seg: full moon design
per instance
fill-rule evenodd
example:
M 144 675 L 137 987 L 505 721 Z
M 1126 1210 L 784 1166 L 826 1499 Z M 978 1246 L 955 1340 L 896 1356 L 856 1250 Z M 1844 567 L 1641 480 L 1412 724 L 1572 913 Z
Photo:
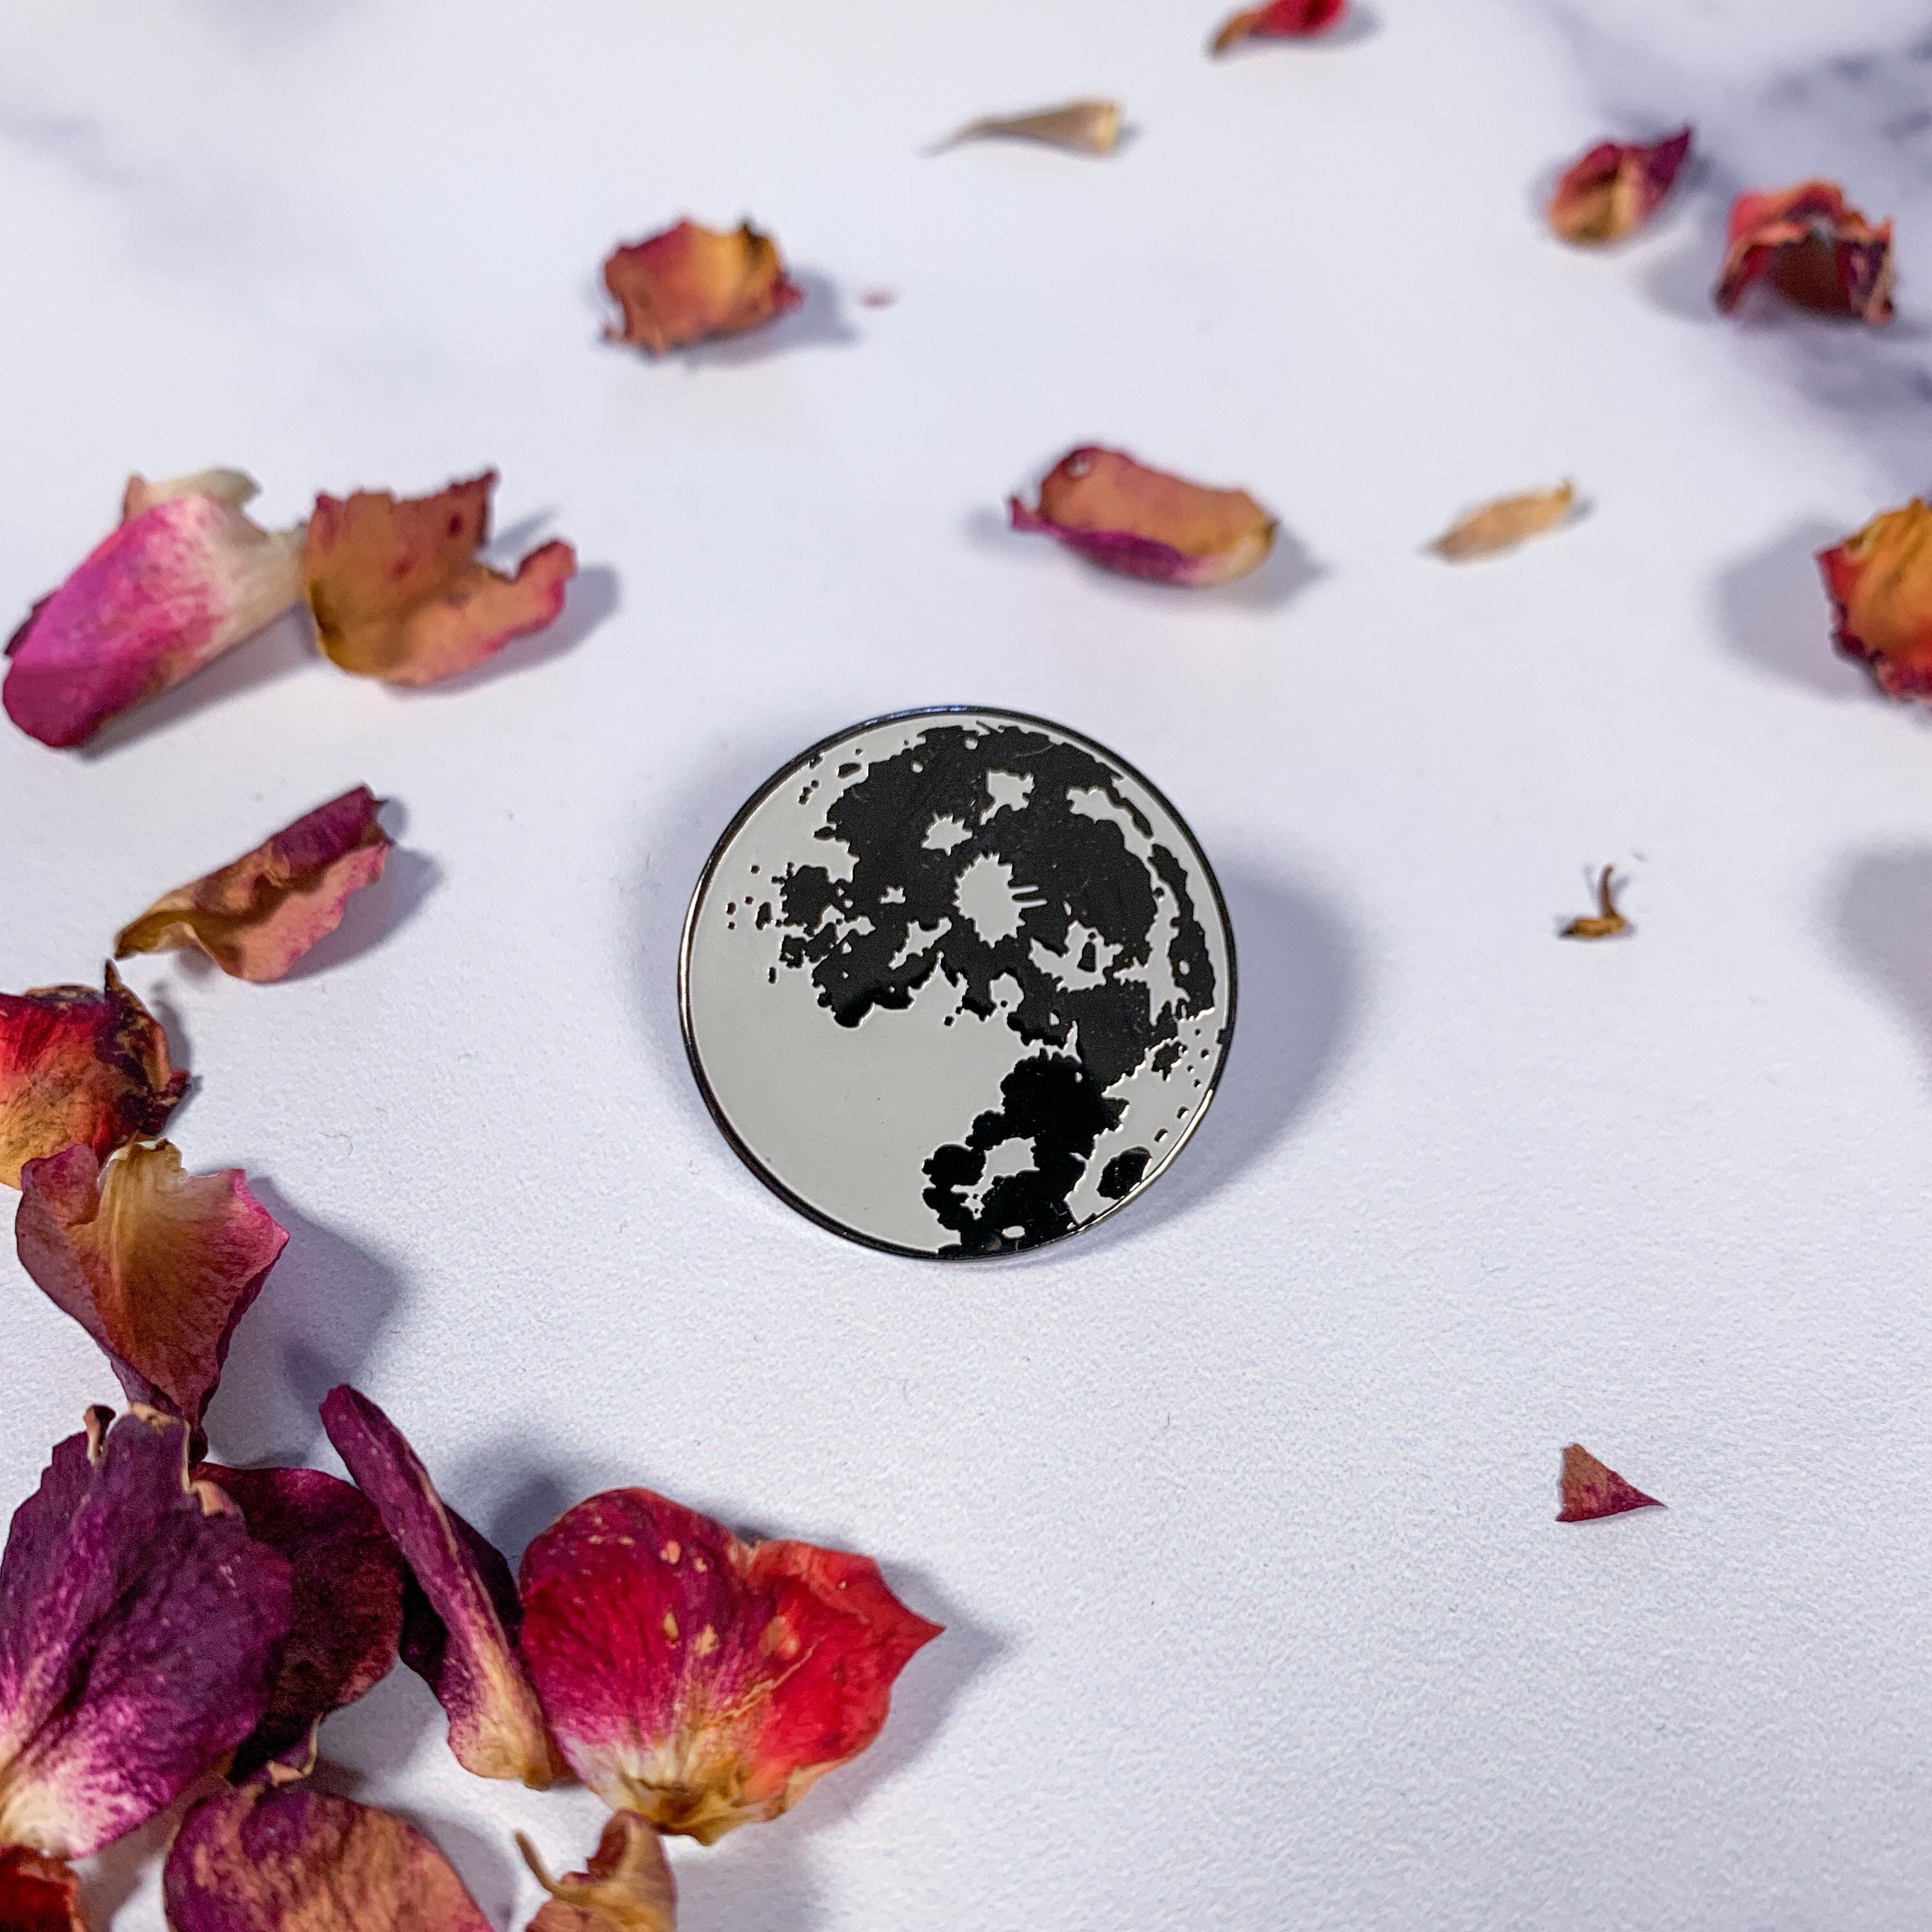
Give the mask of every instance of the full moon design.
M 752 798 L 722 838 L 695 890 L 682 936 L 680 986 L 686 1040 L 696 1077 L 718 1124 L 755 1173 L 794 1206 L 843 1235 L 907 1255 L 949 1259 L 1020 1252 L 1089 1227 L 1150 1186 L 1184 1145 L 1210 1101 L 1232 1032 L 1233 940 L 1211 870 L 1179 816 L 1152 786 L 1108 752 L 1062 727 L 999 710 L 952 710 L 904 714 L 860 724 L 802 755 Z

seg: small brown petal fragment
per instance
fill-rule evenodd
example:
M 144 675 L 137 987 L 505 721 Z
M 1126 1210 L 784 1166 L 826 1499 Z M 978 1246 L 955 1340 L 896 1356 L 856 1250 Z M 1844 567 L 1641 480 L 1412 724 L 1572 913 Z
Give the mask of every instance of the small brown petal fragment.
M 82 1144 L 101 1160 L 130 1140 L 159 1135 L 185 1091 L 189 1075 L 172 1069 L 164 1030 L 109 964 L 100 993 L 77 985 L 41 988 L 19 995 L 0 993 L 0 1182 L 18 1188 L 22 1164 Z
M 712 231 L 687 219 L 642 242 L 618 247 L 604 263 L 604 284 L 622 310 L 621 325 L 605 329 L 606 339 L 638 346 L 652 354 L 755 328 L 778 319 L 804 301 L 804 292 L 790 281 L 775 242 L 746 223 L 735 231 Z
M 1833 182 L 1814 179 L 1782 190 L 1739 196 L 1730 212 L 1726 254 L 1713 300 L 1722 313 L 1734 312 L 1751 284 L 1762 277 L 1798 305 L 1820 311 L 1846 315 L 1873 326 L 1892 320 L 1892 223 L 1872 224 L 1846 202 L 1843 190 Z
M 1604 867 L 1597 884 L 1598 914 L 1573 919 L 1560 930 L 1559 938 L 1598 940 L 1622 935 L 1635 930 L 1617 908 L 1615 900 L 1616 885 L 1612 866 Z
M 1844 543 L 1820 554 L 1818 560 L 1834 608 L 1834 640 L 1843 655 L 1863 662 L 1882 690 L 1892 698 L 1932 699 L 1932 508 L 1916 498 L 1903 508 L 1882 514 Z
M 21 1265 L 48 1296 L 88 1331 L 106 1354 L 130 1400 L 176 1415 L 198 1426 L 217 1384 L 236 1325 L 255 1298 L 289 1238 L 250 1192 L 241 1169 L 189 1176 L 172 1144 L 165 1142 L 125 1146 L 102 1168 L 84 1144 L 26 1166 L 15 1234 Z
M 1639 1490 L 1577 1444 L 1564 1448 L 1559 1486 L 1562 1508 L 1556 1520 L 1564 1522 L 1588 1521 L 1648 1507 L 1664 1507 L 1658 1500 Z
M 231 976 L 259 983 L 279 979 L 303 955 L 340 924 L 348 897 L 380 878 L 392 842 L 376 818 L 382 804 L 364 784 L 304 814 L 230 865 L 164 895 L 116 937 L 116 958 L 169 950 L 200 950 Z
M 1690 152 L 1693 131 L 1688 126 L 1657 143 L 1648 145 L 1605 142 L 1590 148 L 1567 169 L 1558 184 L 1547 212 L 1550 226 L 1561 238 L 1576 244 L 1602 244 L 1622 239 L 1647 222 L 1660 205 L 1681 171 Z
M 476 553 L 488 540 L 490 496 L 498 478 L 491 470 L 423 499 L 398 499 L 389 492 L 356 492 L 346 500 L 319 496 L 309 526 L 302 562 L 306 591 L 322 650 L 340 669 L 406 686 L 424 686 L 476 667 L 518 637 L 544 628 L 560 615 L 577 560 L 568 543 L 554 540 L 526 556 L 512 578 L 479 561 Z
M 79 1908 L 79 1875 L 63 1860 L 47 1857 L 24 1846 L 0 1846 L 0 1932 L 88 1932 Z
M 1430 547 L 1446 560 L 1460 561 L 1490 556 L 1514 547 L 1529 538 L 1556 528 L 1568 519 L 1576 500 L 1574 484 L 1566 482 L 1555 489 L 1506 497 L 1492 502 L 1457 521 Z
M 1217 56 L 1250 38 L 1298 38 L 1312 37 L 1326 31 L 1340 20 L 1346 10 L 1347 0 L 1273 0 L 1273 3 L 1234 14 L 1220 27 L 1210 44 L 1210 51 Z
M 1011 117 L 986 116 L 967 124 L 932 150 L 936 153 L 969 141 L 989 137 L 1019 138 L 1096 156 L 1109 154 L 1116 149 L 1122 125 L 1122 111 L 1118 104 L 1110 100 L 1082 100 L 1058 108 Z
M 552 1898 L 532 1922 L 528 1932 L 676 1932 L 676 1886 L 657 1834 L 644 1817 L 626 1810 L 612 1816 L 585 1871 L 552 1880 L 530 1840 L 520 1833 L 517 1842 L 530 1870 Z

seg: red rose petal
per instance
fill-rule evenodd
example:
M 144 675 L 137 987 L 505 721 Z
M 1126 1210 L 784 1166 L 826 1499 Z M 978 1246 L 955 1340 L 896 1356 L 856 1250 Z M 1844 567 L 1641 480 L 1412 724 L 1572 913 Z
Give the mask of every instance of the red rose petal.
M 27 1165 L 22 1172 L 23 1195 L 15 1226 L 21 1264 L 52 1300 L 85 1328 L 106 1354 L 130 1400 L 172 1412 L 198 1427 L 217 1384 L 236 1323 L 253 1302 L 288 1238 L 250 1192 L 238 1168 L 194 1177 L 184 1172 L 178 1151 L 166 1142 L 126 1146 L 101 1168 L 86 1145 Z
M 1664 200 L 1680 172 L 1691 148 L 1692 130 L 1688 126 L 1652 145 L 1603 142 L 1587 151 L 1566 170 L 1556 187 L 1547 212 L 1550 226 L 1560 237 L 1574 244 L 1604 244 L 1623 238 L 1648 221 Z
M 189 1076 L 172 1068 L 165 1034 L 110 964 L 100 994 L 83 986 L 60 986 L 0 997 L 0 1181 L 17 1188 L 23 1163 L 82 1144 L 101 1160 L 129 1141 L 158 1135 L 185 1091 Z
M 616 1809 L 635 1810 L 657 1828 L 711 1842 L 739 1825 L 777 1817 L 819 1777 L 866 1748 L 885 1721 L 892 1684 L 912 1654 L 940 1630 L 898 1603 L 869 1559 L 791 1541 L 746 1546 L 718 1523 L 644 1490 L 628 1489 L 599 1494 L 571 1510 L 532 1543 L 522 1564 L 523 1651 L 559 1747 L 573 1771 Z
M 1834 608 L 1834 639 L 1843 655 L 1865 662 L 1875 681 L 1890 697 L 1932 699 L 1932 508 L 1916 498 L 1902 508 L 1883 513 L 1843 543 L 1820 554 L 1818 560 Z
M 633 344 L 655 355 L 714 338 L 740 334 L 772 322 L 803 302 L 804 292 L 789 280 L 776 244 L 747 223 L 730 232 L 711 231 L 686 219 L 641 242 L 618 248 L 604 263 L 604 284 L 622 312 L 620 326 L 605 330 L 607 339 Z
M 1562 1507 L 1556 1520 L 1565 1522 L 1592 1520 L 1648 1507 L 1664 1507 L 1658 1500 L 1639 1490 L 1577 1444 L 1564 1448 L 1559 1489 Z
M 79 1909 L 79 1876 L 63 1861 L 46 1858 L 26 1846 L 0 1846 L 0 1932 L 88 1932 Z
M 493 470 L 423 499 L 398 499 L 388 492 L 356 492 L 346 500 L 320 496 L 310 522 L 302 568 L 321 649 L 341 669 L 399 685 L 422 686 L 475 667 L 519 637 L 545 628 L 560 615 L 577 562 L 570 544 L 556 540 L 525 556 L 512 578 L 478 560 L 477 552 L 488 539 L 489 500 L 497 478 Z
M 610 1820 L 586 1871 L 552 1880 L 527 1838 L 519 1837 L 518 1844 L 533 1874 L 553 1897 L 531 1922 L 528 1932 L 675 1932 L 676 1889 L 657 1833 L 635 1813 L 620 1812 Z
M 1714 299 L 1721 311 L 1733 312 L 1751 284 L 1762 277 L 1801 306 L 1849 316 L 1873 325 L 1891 320 L 1892 224 L 1872 224 L 1847 203 L 1842 189 L 1832 182 L 1814 179 L 1782 190 L 1739 196 L 1730 211 L 1726 254 Z
M 1347 0 L 1274 0 L 1272 4 L 1234 14 L 1219 28 L 1210 44 L 1210 51 L 1218 55 L 1249 38 L 1304 38 L 1320 34 L 1337 24 L 1346 12 Z
M 275 980 L 340 922 L 348 897 L 380 878 L 392 842 L 377 821 L 382 803 L 366 785 L 357 787 L 299 818 L 240 858 L 197 880 L 166 893 L 116 936 L 116 957 L 169 950 L 200 950 L 231 976 L 257 982 Z

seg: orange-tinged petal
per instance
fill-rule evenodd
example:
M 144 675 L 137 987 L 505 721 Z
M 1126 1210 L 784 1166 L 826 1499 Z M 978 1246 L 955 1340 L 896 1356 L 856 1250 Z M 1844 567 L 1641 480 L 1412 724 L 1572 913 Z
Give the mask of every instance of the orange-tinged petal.
M 20 995 L 0 994 L 0 1181 L 17 1188 L 22 1164 L 80 1144 L 102 1159 L 130 1140 L 159 1134 L 185 1091 L 189 1075 L 172 1067 L 165 1034 L 110 963 L 101 992 L 74 985 L 43 988 Z
M 1437 555 L 1452 562 L 1487 556 L 1510 548 L 1532 537 L 1552 530 L 1569 519 L 1577 496 L 1574 485 L 1568 481 L 1556 488 L 1497 499 L 1459 520 L 1430 546 Z
M 518 637 L 544 628 L 559 616 L 577 562 L 569 544 L 554 540 L 525 556 L 512 578 L 480 562 L 476 554 L 488 539 L 490 495 L 498 478 L 493 470 L 424 498 L 399 500 L 389 492 L 357 491 L 345 500 L 319 496 L 310 522 L 302 569 L 321 649 L 340 668 L 392 683 L 418 687 L 474 668 Z
M 1111 154 L 1118 146 L 1124 118 L 1119 104 L 1109 100 L 1082 100 L 1058 107 L 1011 117 L 987 116 L 969 122 L 939 144 L 934 152 L 980 138 L 1018 138 L 1094 155 Z
M 1714 298 L 1720 311 L 1734 311 L 1751 284 L 1762 277 L 1800 306 L 1851 316 L 1876 326 L 1892 317 L 1892 223 L 1872 224 L 1848 204 L 1842 189 L 1832 182 L 1812 180 L 1780 191 L 1742 194 L 1730 210 L 1726 253 Z
M 1272 4 L 1235 13 L 1219 28 L 1210 44 L 1210 51 L 1218 55 L 1250 38 L 1304 38 L 1322 34 L 1338 23 L 1346 12 L 1347 0 L 1274 0 Z
M 22 1265 L 51 1299 L 82 1326 L 106 1354 L 130 1399 L 199 1424 L 216 1387 L 236 1325 L 254 1300 L 288 1237 L 250 1193 L 238 1168 L 196 1177 L 184 1173 L 178 1150 L 164 1142 L 129 1144 L 101 1166 L 85 1144 L 26 1166 L 15 1234 Z
M 348 897 L 380 878 L 392 842 L 377 821 L 382 802 L 365 784 L 308 812 L 229 866 L 164 895 L 116 936 L 116 957 L 169 950 L 200 950 L 230 975 L 256 982 L 276 980 L 340 922 Z
M 607 339 L 638 345 L 654 355 L 716 337 L 739 334 L 772 322 L 802 303 L 804 292 L 789 280 L 775 242 L 746 223 L 734 231 L 711 231 L 687 219 L 642 242 L 619 247 L 603 265 L 605 284 L 622 310 L 621 325 L 606 329 Z
M 1014 529 L 1048 534 L 1102 567 L 1130 576 L 1199 588 L 1226 584 L 1254 570 L 1269 554 L 1277 525 L 1268 512 L 1244 490 L 1208 488 L 1144 466 L 1122 452 L 1088 445 L 1070 452 L 1041 482 L 1037 507 L 1029 511 L 1017 496 L 1009 500 L 1010 521 Z
M 1653 145 L 1603 142 L 1587 151 L 1564 171 L 1547 209 L 1550 226 L 1562 238 L 1575 244 L 1601 244 L 1623 238 L 1646 223 L 1657 211 L 1678 177 L 1690 151 L 1693 130 L 1688 126 Z
M 1834 640 L 1844 655 L 1864 662 L 1881 688 L 1892 697 L 1932 699 L 1932 508 L 1916 498 L 1902 508 L 1882 514 L 1842 544 L 1820 554 L 1818 560 L 1835 609 Z
M 1658 1500 L 1639 1490 L 1577 1444 L 1564 1448 L 1559 1486 L 1562 1507 L 1557 1521 L 1566 1522 L 1592 1520 L 1644 1508 L 1664 1507 Z
M 64 1860 L 49 1858 L 24 1846 L 0 1846 L 0 1932 L 88 1932 L 79 1906 L 79 1875 Z
M 520 1835 L 518 1841 L 528 1865 L 552 1898 L 532 1919 L 528 1932 L 676 1932 L 676 1886 L 658 1835 L 646 1821 L 634 1812 L 620 1811 L 610 1820 L 586 1870 L 552 1880 L 528 1838 Z

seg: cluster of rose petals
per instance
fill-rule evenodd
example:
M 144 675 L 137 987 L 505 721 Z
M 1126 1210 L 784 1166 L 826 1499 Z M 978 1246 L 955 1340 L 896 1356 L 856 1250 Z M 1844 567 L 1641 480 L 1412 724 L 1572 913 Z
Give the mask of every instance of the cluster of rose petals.
M 300 818 L 241 857 L 196 880 L 165 894 L 116 936 L 116 957 L 170 950 L 199 950 L 232 976 L 258 982 L 276 980 L 340 922 L 349 897 L 381 878 L 392 842 L 377 820 L 382 802 L 365 785 L 354 788 Z
M 1010 525 L 1016 530 L 1046 533 L 1102 567 L 1125 575 L 1192 587 L 1208 587 L 1230 582 L 1258 568 L 1271 548 L 1277 525 L 1268 513 L 1244 490 L 1209 488 L 1144 466 L 1124 453 L 1089 445 L 1070 452 L 1041 482 L 1037 506 L 1030 511 L 1017 496 L 1009 500 Z
M 164 1030 L 110 964 L 100 992 L 78 986 L 59 986 L 0 996 L 0 1182 L 18 1187 L 24 1163 L 81 1144 L 100 1159 L 131 1140 L 159 1134 L 185 1091 L 189 1076 L 172 1067 Z
M 606 331 L 608 339 L 638 346 L 655 355 L 712 338 L 742 333 L 776 320 L 804 301 L 803 292 L 789 280 L 776 244 L 746 222 L 735 231 L 711 231 L 687 219 L 640 242 L 618 248 L 604 263 L 604 284 L 621 310 L 621 324 Z
M 1799 305 L 1880 325 L 1892 319 L 1892 223 L 1873 224 L 1850 205 L 1837 184 L 1816 179 L 1779 191 L 1740 195 L 1730 210 L 1726 255 L 1714 299 L 1726 314 L 1736 310 L 1751 284 L 1762 278 Z
M 0 702 L 20 729 L 50 747 L 68 748 L 85 742 L 110 719 L 180 682 L 253 634 L 299 600 L 302 532 L 271 532 L 255 524 L 239 507 L 257 492 L 253 481 L 236 471 L 215 470 L 155 485 L 132 478 L 124 499 L 124 520 L 57 590 L 39 602 L 7 646 L 9 662 Z
M 1553 489 L 1521 494 L 1496 500 L 1460 518 L 1430 546 L 1436 554 L 1449 561 L 1459 562 L 1490 556 L 1510 549 L 1532 537 L 1552 530 L 1569 519 L 1576 501 L 1574 484 L 1566 482 Z
M 1834 608 L 1834 640 L 1843 654 L 1864 662 L 1880 687 L 1893 698 L 1932 699 L 1932 507 L 1916 498 L 1900 508 L 1884 512 L 1844 542 L 1820 554 L 1818 560 Z
M 1639 1490 L 1577 1444 L 1564 1448 L 1559 1485 L 1561 1509 L 1556 1520 L 1564 1522 L 1592 1520 L 1645 1508 L 1662 1507 L 1658 1500 Z
M 301 572 L 321 649 L 340 669 L 396 685 L 422 686 L 476 667 L 518 638 L 545 628 L 559 616 L 577 562 L 569 544 L 552 540 L 524 558 L 513 577 L 490 568 L 476 554 L 488 538 L 490 496 L 497 479 L 493 470 L 424 498 L 398 499 L 388 492 L 356 492 L 346 500 L 319 496 L 309 524 Z
M 323 1421 L 340 1454 L 381 1514 L 447 1639 L 425 1670 L 405 1640 L 405 1658 L 423 1671 L 450 1716 L 452 1749 L 472 1771 L 538 1784 L 549 1775 L 549 1740 L 571 1770 L 620 1812 L 634 1812 L 654 1828 L 711 1841 L 740 1825 L 778 1816 L 823 1774 L 866 1748 L 885 1721 L 892 1685 L 908 1660 L 940 1630 L 900 1604 L 869 1559 L 792 1541 L 745 1544 L 718 1523 L 640 1488 L 607 1492 L 576 1506 L 535 1540 L 524 1557 L 518 1590 L 506 1594 L 507 1568 L 482 1538 L 443 1505 L 409 1444 L 376 1406 L 345 1387 L 324 1400 Z
M 1602 244 L 1623 239 L 1649 220 L 1667 196 L 1689 155 L 1694 134 L 1688 126 L 1649 146 L 1604 142 L 1589 149 L 1564 171 L 1547 208 L 1550 225 L 1560 238 L 1577 244 Z
M 1220 28 L 1211 42 L 1211 51 L 1216 54 L 1224 52 L 1242 41 L 1252 38 L 1304 38 L 1324 33 L 1340 22 L 1346 11 L 1347 0 L 1272 0 L 1272 4 L 1234 14 Z

